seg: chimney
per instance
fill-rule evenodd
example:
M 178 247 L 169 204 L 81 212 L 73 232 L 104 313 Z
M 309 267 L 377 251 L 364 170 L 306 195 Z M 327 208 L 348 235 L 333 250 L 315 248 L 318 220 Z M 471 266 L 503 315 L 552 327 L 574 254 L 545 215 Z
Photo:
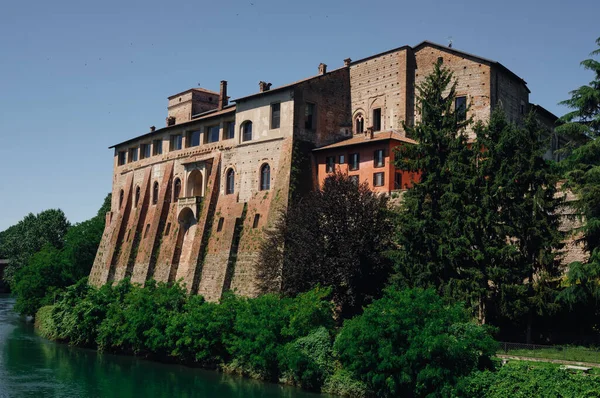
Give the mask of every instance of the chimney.
M 156 128 L 155 126 L 150 126 L 150 132 L 155 132 Z
M 323 63 L 320 63 L 319 66 L 318 71 L 319 69 L 319 75 L 324 75 L 327 71 L 327 65 Z
M 228 105 L 227 86 L 227 81 L 223 79 L 220 83 L 220 92 L 219 99 L 218 110 L 222 110 L 224 107 Z
M 350 66 L 351 61 L 352 62 L 351 58 L 347 58 L 345 59 L 344 60 L 344 66 Z
M 260 81 L 259 84 L 259 91 L 262 92 L 269 91 L 272 85 L 271 83 L 267 83 L 263 81 Z

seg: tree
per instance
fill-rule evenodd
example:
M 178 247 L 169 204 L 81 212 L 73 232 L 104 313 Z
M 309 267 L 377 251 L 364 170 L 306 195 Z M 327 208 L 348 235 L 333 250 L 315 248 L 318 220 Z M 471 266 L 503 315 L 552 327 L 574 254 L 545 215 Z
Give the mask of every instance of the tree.
M 571 98 L 560 102 L 561 105 L 565 105 L 573 110 L 562 117 L 560 120 L 566 123 L 559 127 L 558 131 L 566 135 L 578 135 L 582 134 L 591 137 L 598 137 L 600 134 L 600 62 L 591 58 L 581 62 L 581 64 L 585 69 L 590 70 L 595 74 L 594 79 L 590 83 L 570 92 Z M 600 38 L 595 41 L 599 48 L 590 53 L 591 57 L 600 55 Z
M 105 227 L 105 210 L 110 201 L 110 193 L 105 200 L 102 207 L 96 216 L 88 220 L 69 227 L 66 233 L 61 238 L 59 247 L 55 246 L 58 242 L 48 243 L 38 252 L 28 259 L 26 265 L 16 269 L 13 280 L 13 289 L 17 296 L 15 309 L 23 314 L 34 315 L 39 307 L 52 302 L 56 292 L 76 282 L 89 274 Z M 41 225 L 62 226 L 48 215 L 44 215 L 38 220 Z M 48 233 L 51 237 L 54 233 Z
M 468 375 L 473 371 L 491 366 L 491 356 L 495 354 L 496 344 L 489 334 L 489 330 L 470 321 L 470 315 L 461 304 L 446 305 L 443 299 L 432 290 L 413 289 L 405 290 L 387 289 L 383 297 L 366 308 L 363 314 L 346 321 L 335 342 L 334 348 L 343 366 L 358 379 L 363 381 L 379 396 L 401 396 L 418 397 L 447 395 L 460 378 Z
M 483 292 L 487 286 L 487 277 L 482 272 L 481 256 L 474 240 L 484 236 L 479 233 L 482 219 L 477 217 L 480 210 L 476 167 L 474 151 L 469 143 L 466 131 L 472 120 L 464 117 L 464 110 L 455 109 L 456 82 L 448 69 L 438 62 L 433 71 L 418 88 L 417 108 L 422 116 L 421 121 L 414 126 L 404 125 L 407 134 L 418 142 L 414 145 L 401 146 L 396 156 L 396 168 L 421 174 L 420 181 L 406 192 L 396 225 L 396 241 L 399 249 L 392 255 L 396 261 L 397 274 L 395 279 L 396 285 L 412 287 L 435 287 L 439 293 L 465 301 L 476 313 L 481 304 Z M 483 308 L 478 315 L 483 319 Z
M 566 123 L 557 130 L 566 135 L 583 134 L 591 138 L 587 143 L 574 150 L 562 165 L 566 180 L 564 187 L 571 190 L 575 195 L 576 199 L 568 204 L 574 207 L 582 223 L 581 227 L 574 231 L 578 242 L 583 244 L 589 257 L 586 261 L 570 263 L 567 275 L 566 286 L 560 297 L 569 307 L 588 308 L 588 313 L 592 313 L 596 316 L 586 317 L 589 322 L 589 328 L 597 333 L 600 314 L 600 143 L 597 139 L 600 135 L 600 61 L 593 59 L 586 59 L 580 63 L 585 69 L 592 70 L 595 79 L 588 84 L 570 92 L 571 98 L 560 102 L 573 110 L 560 119 Z M 590 53 L 591 57 L 600 55 L 600 37 L 595 41 L 599 48 Z
M 42 212 L 36 215 L 30 213 L 25 218 L 15 225 L 10 227 L 2 233 L 2 238 L 0 241 L 0 252 L 2 256 L 9 259 L 10 263 L 6 268 L 4 276 L 4 280 L 10 284 L 12 289 L 15 283 L 14 276 L 18 270 L 26 265 L 33 254 L 41 250 L 44 245 L 48 244 L 57 249 L 62 249 L 66 232 L 70 225 L 61 209 L 50 209 Z
M 451 72 L 438 63 L 431 74 L 419 88 L 418 104 L 423 119 L 414 126 L 405 126 L 407 132 L 419 143 L 401 148 L 396 158 L 398 168 L 413 172 L 421 172 L 421 180 L 407 193 L 398 219 L 396 236 L 399 249 L 395 254 L 397 273 L 396 283 L 401 286 L 418 287 L 434 287 L 441 294 L 466 303 L 478 317 L 480 323 L 485 323 L 489 305 L 493 302 L 505 315 L 510 313 L 513 319 L 555 309 L 553 305 L 555 289 L 552 285 L 558 278 L 557 250 L 561 247 L 561 236 L 558 231 L 560 199 L 556 197 L 556 177 L 542 158 L 543 144 L 541 131 L 531 114 L 522 126 L 511 125 L 500 108 L 495 110 L 488 124 L 478 123 L 473 130 L 476 140 L 470 141 L 466 131 L 471 121 L 462 117 L 461 111 L 454 108 L 455 88 Z
M 562 248 L 563 235 L 559 232 L 560 212 L 564 203 L 562 196 L 557 193 L 558 177 L 543 157 L 544 148 L 543 133 L 533 114 L 528 115 L 523 126 L 509 124 L 501 110 L 496 110 L 488 125 L 477 128 L 477 143 L 480 155 L 479 164 L 482 204 L 488 216 L 485 224 L 494 228 L 482 228 L 483 232 L 495 238 L 488 247 L 495 251 L 488 259 L 486 274 L 492 283 L 493 301 L 500 313 L 514 320 L 524 319 L 527 326 L 527 341 L 531 340 L 533 315 L 547 315 L 559 309 L 555 302 L 561 272 L 558 254 Z
M 383 254 L 388 246 L 390 233 L 389 212 L 387 208 L 387 198 L 373 193 L 366 183 L 356 184 L 346 174 L 336 173 L 326 178 L 321 189 L 292 204 L 268 235 L 262 246 L 258 268 L 260 289 L 264 292 L 280 290 L 284 295 L 293 296 L 319 285 L 331 287 L 333 299 L 343 317 L 348 317 L 360 311 L 362 307 L 379 295 L 390 273 L 390 264 Z

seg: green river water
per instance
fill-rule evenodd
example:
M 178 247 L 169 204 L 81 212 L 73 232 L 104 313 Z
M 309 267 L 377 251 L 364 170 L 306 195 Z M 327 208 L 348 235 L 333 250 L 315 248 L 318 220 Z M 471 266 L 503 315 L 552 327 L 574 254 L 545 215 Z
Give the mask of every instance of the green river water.
M 132 357 L 100 354 L 93 350 L 82 349 L 52 342 L 39 337 L 35 332 L 32 324 L 13 312 L 14 299 L 2 294 L 0 298 L 0 397 L 170 397 L 262 397 L 266 398 L 277 397 L 322 398 L 326 395 L 311 394 L 292 387 L 270 384 L 215 372 L 175 365 L 157 363 Z

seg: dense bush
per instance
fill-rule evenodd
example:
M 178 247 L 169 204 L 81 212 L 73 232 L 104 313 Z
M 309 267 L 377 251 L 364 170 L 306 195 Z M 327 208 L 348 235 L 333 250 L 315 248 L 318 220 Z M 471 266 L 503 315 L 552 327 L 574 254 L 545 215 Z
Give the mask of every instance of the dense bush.
M 491 365 L 490 357 L 495 353 L 496 344 L 486 329 L 473 323 L 462 305 L 448 305 L 432 290 L 416 289 L 401 291 L 391 289 L 386 291 L 384 297 L 365 309 L 364 313 L 346 322 L 335 342 L 335 349 L 344 368 L 351 372 L 354 377 L 365 382 L 369 388 L 382 396 L 427 396 L 449 391 L 459 378 L 467 375 L 473 371 Z
M 201 296 L 188 296 L 180 286 L 149 281 L 144 289 L 125 280 L 114 286 L 90 287 L 85 279 L 65 290 L 53 307 L 44 307 L 38 314 L 38 324 L 44 335 L 78 345 L 95 346 L 103 350 L 158 357 L 242 374 L 258 378 L 294 384 L 315 391 L 324 391 L 353 397 L 402 395 L 411 396 L 483 396 L 486 388 L 505 388 L 493 373 L 479 371 L 491 367 L 490 357 L 497 347 L 486 328 L 472 323 L 463 305 L 447 305 L 433 290 L 387 290 L 383 298 L 366 307 L 363 314 L 345 322 L 341 329 L 335 329 L 330 289 L 317 288 L 292 298 L 270 294 L 254 298 L 244 298 L 227 293 L 219 303 L 206 302 Z
M 533 366 L 521 363 L 509 363 L 496 372 L 484 371 L 474 373 L 460 381 L 454 393 L 455 397 L 477 397 L 500 398 L 513 397 L 517 398 L 534 397 L 571 397 L 583 398 L 600 397 L 600 376 L 577 373 L 572 373 L 554 366 Z

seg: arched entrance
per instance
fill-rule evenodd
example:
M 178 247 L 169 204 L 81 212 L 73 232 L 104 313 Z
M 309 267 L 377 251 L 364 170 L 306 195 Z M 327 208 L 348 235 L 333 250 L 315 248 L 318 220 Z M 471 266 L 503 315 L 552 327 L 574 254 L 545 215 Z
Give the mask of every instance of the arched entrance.
M 196 233 L 197 222 L 193 212 L 189 207 L 185 207 L 180 212 L 178 218 L 179 229 L 171 269 L 169 276 L 169 282 L 174 282 L 187 276 L 190 262 L 191 247 Z
M 196 197 L 203 196 L 203 176 L 200 170 L 194 169 L 188 176 L 187 180 L 186 189 L 186 197 Z

